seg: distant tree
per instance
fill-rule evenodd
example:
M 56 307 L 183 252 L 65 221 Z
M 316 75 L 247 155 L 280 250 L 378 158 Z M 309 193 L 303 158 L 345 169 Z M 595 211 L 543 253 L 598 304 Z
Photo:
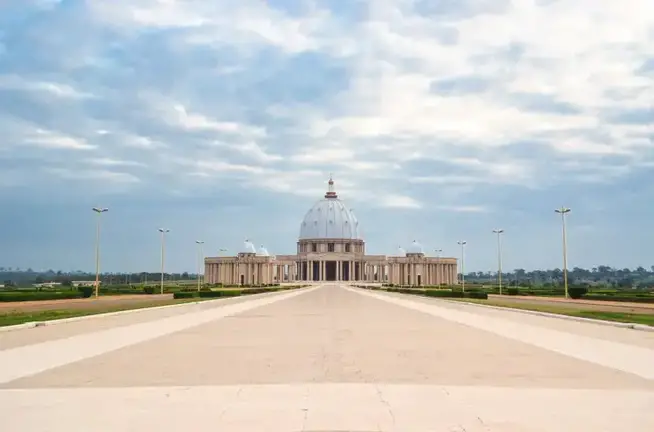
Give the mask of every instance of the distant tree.
M 626 277 L 619 279 L 617 282 L 617 286 L 621 288 L 629 288 L 633 287 L 634 283 L 634 279 L 631 277 Z

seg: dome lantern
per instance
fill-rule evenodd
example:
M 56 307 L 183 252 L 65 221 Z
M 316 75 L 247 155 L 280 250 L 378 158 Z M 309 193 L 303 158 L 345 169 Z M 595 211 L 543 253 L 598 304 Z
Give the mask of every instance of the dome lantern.
M 334 183 L 331 173 L 330 176 L 328 183 L 328 190 L 326 194 L 325 193 L 325 198 L 330 199 L 337 199 L 338 197 L 334 189 Z

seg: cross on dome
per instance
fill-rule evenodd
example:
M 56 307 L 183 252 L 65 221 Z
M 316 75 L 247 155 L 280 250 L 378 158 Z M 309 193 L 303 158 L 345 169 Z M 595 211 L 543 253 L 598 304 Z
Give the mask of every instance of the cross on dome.
M 329 178 L 328 185 L 328 191 L 325 195 L 325 198 L 333 198 L 333 199 L 337 198 L 337 195 L 334 189 L 334 182 L 331 173 Z

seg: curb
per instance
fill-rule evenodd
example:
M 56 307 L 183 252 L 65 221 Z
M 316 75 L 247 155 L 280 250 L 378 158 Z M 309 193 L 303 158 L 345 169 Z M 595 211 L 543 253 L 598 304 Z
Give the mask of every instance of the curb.
M 25 329 L 48 326 L 86 320 L 86 319 L 115 316 L 132 313 L 170 308 L 192 305 L 212 303 L 216 301 L 225 300 L 225 298 L 215 298 L 215 299 L 160 306 L 147 307 L 110 312 L 86 315 L 59 319 L 54 320 L 38 321 L 29 322 L 15 325 L 0 327 L 0 333 L 17 330 Z M 279 292 L 271 292 L 267 293 L 260 293 L 247 296 L 229 297 L 227 298 L 251 298 L 257 296 L 271 294 L 276 294 Z
M 621 328 L 631 329 L 650 332 L 654 332 L 654 326 L 650 326 L 636 323 L 627 323 L 602 320 L 590 318 L 578 317 L 560 314 L 522 309 L 481 304 L 477 303 L 463 301 L 455 301 L 444 299 L 437 299 L 452 304 L 464 304 L 499 310 L 516 312 L 525 314 L 549 317 L 573 321 L 590 323 Z

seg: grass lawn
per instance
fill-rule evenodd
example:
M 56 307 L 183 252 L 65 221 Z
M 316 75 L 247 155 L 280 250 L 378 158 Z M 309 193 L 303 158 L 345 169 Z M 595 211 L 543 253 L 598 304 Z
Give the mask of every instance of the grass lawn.
M 632 313 L 612 312 L 595 310 L 568 308 L 570 307 L 560 307 L 552 305 L 546 305 L 531 303 L 518 304 L 510 302 L 504 302 L 500 300 L 462 299 L 448 299 L 449 300 L 490 305 L 516 309 L 537 311 L 578 317 L 596 319 L 619 322 L 643 324 L 645 325 L 654 326 L 654 314 L 640 313 Z
M 127 310 L 132 310 L 160 306 L 210 300 L 216 300 L 211 298 L 201 299 L 203 298 L 192 298 L 190 299 L 173 299 L 160 301 L 146 302 L 141 302 L 129 305 L 108 305 L 104 307 L 98 307 L 85 309 L 81 308 L 77 309 L 64 309 L 36 311 L 16 312 L 0 313 L 0 327 L 20 324 L 28 322 L 39 321 L 46 321 L 74 317 L 92 315 Z

